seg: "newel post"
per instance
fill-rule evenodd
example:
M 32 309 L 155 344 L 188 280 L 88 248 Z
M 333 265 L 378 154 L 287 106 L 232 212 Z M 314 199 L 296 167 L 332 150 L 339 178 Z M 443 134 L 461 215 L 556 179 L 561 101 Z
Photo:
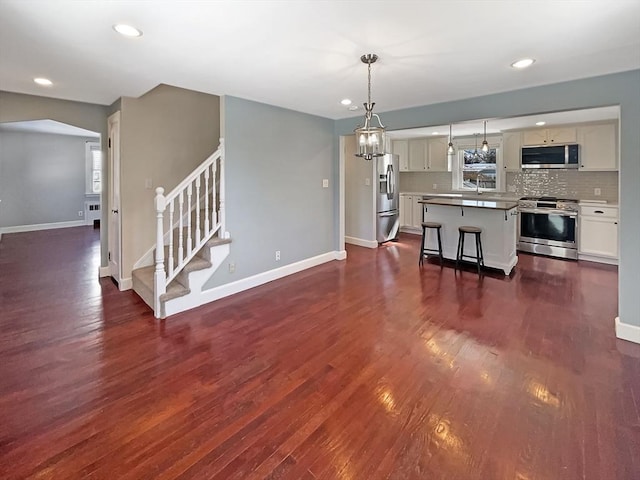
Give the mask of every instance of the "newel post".
M 166 207 L 166 200 L 164 194 L 164 190 L 161 186 L 156 189 L 155 203 L 156 215 L 156 239 L 155 260 L 154 283 L 154 315 L 157 319 L 161 317 L 161 311 L 160 296 L 166 292 L 166 274 L 164 266 L 164 248 L 163 239 L 164 235 L 163 218 Z

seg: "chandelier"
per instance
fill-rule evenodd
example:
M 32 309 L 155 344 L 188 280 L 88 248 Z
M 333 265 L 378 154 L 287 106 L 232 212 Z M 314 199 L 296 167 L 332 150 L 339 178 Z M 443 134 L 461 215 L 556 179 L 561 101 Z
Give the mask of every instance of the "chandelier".
M 357 127 L 354 131 L 356 135 L 357 145 L 357 151 L 356 156 L 365 158 L 367 160 L 371 160 L 375 157 L 383 156 L 385 152 L 384 144 L 385 136 L 385 128 L 378 115 L 372 112 L 375 104 L 371 102 L 371 65 L 377 61 L 378 57 L 374 54 L 361 55 L 361 61 L 368 65 L 368 102 L 364 103 L 365 113 L 364 125 Z M 378 126 L 372 126 L 372 120 L 374 116 L 377 120 Z

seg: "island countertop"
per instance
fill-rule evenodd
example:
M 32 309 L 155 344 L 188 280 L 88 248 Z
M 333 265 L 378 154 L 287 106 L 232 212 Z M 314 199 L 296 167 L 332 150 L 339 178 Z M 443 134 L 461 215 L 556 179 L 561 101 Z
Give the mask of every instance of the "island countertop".
M 507 211 L 517 207 L 517 202 L 509 201 L 470 200 L 455 198 L 434 198 L 430 199 L 417 202 L 425 205 L 434 205 L 455 206 L 460 207 L 481 208 Z

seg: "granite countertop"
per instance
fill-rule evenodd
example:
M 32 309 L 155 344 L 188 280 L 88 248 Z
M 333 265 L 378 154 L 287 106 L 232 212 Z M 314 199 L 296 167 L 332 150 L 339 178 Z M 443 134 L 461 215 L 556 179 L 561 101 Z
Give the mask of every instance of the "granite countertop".
M 471 200 L 459 198 L 433 198 L 428 200 L 424 200 L 417 202 L 427 205 L 438 205 L 462 207 L 479 208 L 502 210 L 504 211 L 513 209 L 517 207 L 517 202 L 511 201 L 476 200 Z
M 512 194 L 498 193 L 488 192 L 477 195 L 479 194 L 468 192 L 432 193 L 434 192 L 401 192 L 400 195 L 416 195 L 433 198 L 452 198 L 483 201 L 501 201 L 516 202 L 521 198 Z

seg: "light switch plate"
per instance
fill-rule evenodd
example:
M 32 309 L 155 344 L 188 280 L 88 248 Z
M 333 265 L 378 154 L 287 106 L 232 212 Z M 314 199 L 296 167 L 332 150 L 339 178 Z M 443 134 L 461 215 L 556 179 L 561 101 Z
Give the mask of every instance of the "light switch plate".
M 594 188 L 594 195 L 596 196 L 600 196 L 601 194 L 601 189 L 599 188 Z
M 153 183 L 151 178 L 146 178 L 145 181 L 145 188 L 148 189 L 152 189 Z
M 322 184 L 323 188 L 328 188 L 329 184 L 329 180 L 327 179 L 323 179 Z
M 370 178 L 366 178 L 365 181 L 365 186 L 370 186 L 371 184 L 371 180 Z

